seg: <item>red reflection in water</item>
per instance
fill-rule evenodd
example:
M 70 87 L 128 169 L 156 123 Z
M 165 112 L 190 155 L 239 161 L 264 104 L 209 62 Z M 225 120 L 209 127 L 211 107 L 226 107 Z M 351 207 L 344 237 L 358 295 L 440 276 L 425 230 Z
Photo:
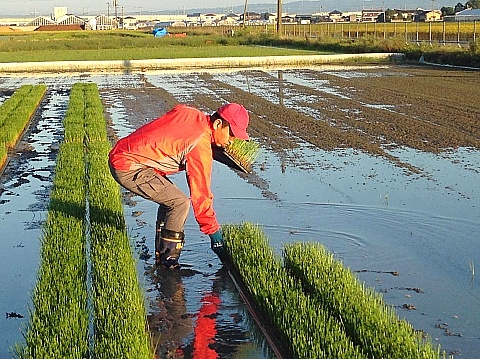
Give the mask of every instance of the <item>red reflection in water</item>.
M 217 294 L 213 293 L 208 293 L 202 298 L 201 302 L 203 303 L 198 314 L 198 318 L 194 329 L 193 358 L 198 359 L 217 359 L 218 355 L 216 351 L 210 348 L 209 345 L 215 343 L 216 329 L 216 314 L 218 310 L 218 306 L 220 305 L 220 300 Z

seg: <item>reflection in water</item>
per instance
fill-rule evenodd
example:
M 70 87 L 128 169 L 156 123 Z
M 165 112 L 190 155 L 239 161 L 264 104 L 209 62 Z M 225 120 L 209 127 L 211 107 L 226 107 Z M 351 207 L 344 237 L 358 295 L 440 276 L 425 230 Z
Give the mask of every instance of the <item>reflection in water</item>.
M 206 293 L 204 297 L 201 299 L 202 305 L 198 314 L 196 325 L 194 330 L 193 353 L 193 358 L 197 358 L 214 359 L 218 358 L 217 352 L 210 346 L 215 343 L 216 332 L 216 317 L 218 313 L 218 308 L 220 304 L 220 299 L 217 293 Z
M 279 94 L 279 104 L 282 106 L 284 106 L 284 89 L 283 74 L 283 70 L 278 70 L 278 76 Z
M 152 282 L 158 291 L 155 301 L 150 304 L 153 310 L 147 318 L 152 335 L 152 341 L 157 347 L 156 353 L 159 358 L 183 358 L 183 353 L 181 349 L 182 341 L 191 331 L 193 326 L 191 317 L 187 313 L 185 294 L 184 288 L 182 280 L 182 276 L 188 276 L 195 275 L 195 272 L 188 269 L 170 270 L 162 268 L 157 268 L 152 274 Z
M 245 357 L 254 358 L 272 358 L 273 356 L 256 324 L 249 317 L 234 285 L 224 267 L 220 267 L 218 271 L 213 274 L 209 275 L 190 269 L 182 268 L 178 270 L 154 269 L 148 274 L 157 293 L 156 300 L 151 300 L 148 322 L 152 336 L 152 341 L 156 347 L 156 358 L 178 359 L 182 358 L 204 359 Z M 194 277 L 208 278 L 210 289 L 205 288 L 200 298 L 196 297 L 192 298 L 185 289 L 190 281 L 194 280 L 198 282 Z M 197 305 L 201 305 L 198 309 L 190 310 Z

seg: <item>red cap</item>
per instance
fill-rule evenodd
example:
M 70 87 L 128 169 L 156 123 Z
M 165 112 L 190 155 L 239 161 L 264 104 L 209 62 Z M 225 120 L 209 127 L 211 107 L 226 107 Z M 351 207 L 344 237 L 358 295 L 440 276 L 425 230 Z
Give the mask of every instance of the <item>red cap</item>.
M 217 112 L 222 118 L 228 122 L 233 133 L 235 137 L 244 140 L 249 140 L 249 137 L 246 131 L 249 123 L 249 116 L 247 111 L 242 105 L 235 103 L 230 103 L 225 105 L 224 105 L 217 110 Z

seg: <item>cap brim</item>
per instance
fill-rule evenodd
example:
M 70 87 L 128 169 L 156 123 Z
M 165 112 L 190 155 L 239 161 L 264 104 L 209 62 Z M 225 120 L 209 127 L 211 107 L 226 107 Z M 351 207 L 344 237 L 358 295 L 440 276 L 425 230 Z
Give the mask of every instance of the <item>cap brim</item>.
M 236 139 L 237 138 L 243 140 L 249 140 L 249 137 L 246 131 L 235 127 L 231 125 L 230 124 L 233 133 Z

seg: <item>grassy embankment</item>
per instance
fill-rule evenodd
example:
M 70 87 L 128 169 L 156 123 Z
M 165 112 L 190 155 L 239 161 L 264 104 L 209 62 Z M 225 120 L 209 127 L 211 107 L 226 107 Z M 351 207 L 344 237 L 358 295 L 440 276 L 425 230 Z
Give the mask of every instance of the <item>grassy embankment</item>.
M 84 31 L 80 32 L 33 33 L 13 35 L 3 35 L 5 41 L 0 41 L 0 62 L 70 61 L 77 60 L 128 60 L 186 58 L 232 57 L 289 55 L 302 55 L 316 53 L 308 50 L 298 49 L 268 48 L 242 44 L 239 38 L 227 38 L 223 36 L 213 35 L 188 36 L 184 38 L 169 37 L 155 38 L 150 33 L 127 31 Z
M 243 38 L 242 43 L 313 51 L 331 53 L 356 53 L 389 52 L 404 53 L 407 60 L 417 62 L 423 54 L 425 61 L 437 63 L 480 68 L 480 28 L 473 22 L 445 22 L 365 23 L 323 23 L 303 25 L 284 25 L 281 39 L 276 36 L 275 26 L 271 25 L 267 27 L 256 26 L 235 32 L 238 36 Z M 221 34 L 223 30 L 216 27 L 191 29 L 196 34 Z M 459 42 L 464 45 L 458 47 Z
M 21 135 L 33 116 L 46 91 L 46 86 L 42 85 L 32 86 L 34 85 L 23 85 L 8 99 L 4 102 L 0 108 L 0 169 L 2 169 L 7 160 L 8 150 L 14 147 Z
M 53 189 L 50 195 L 47 220 L 43 228 L 40 268 L 33 294 L 33 308 L 30 321 L 26 330 L 24 344 L 17 346 L 17 357 L 22 358 L 120 358 L 145 359 L 153 357 L 146 322 L 143 291 L 140 287 L 128 237 L 125 227 L 119 187 L 110 175 L 107 160 L 110 147 L 106 134 L 106 125 L 96 84 L 76 84 L 72 88 L 68 110 L 64 121 L 65 137 L 58 154 Z
M 447 39 L 454 38 L 465 32 L 471 33 L 472 29 L 463 27 L 472 25 L 463 23 L 461 27 L 448 24 L 443 28 L 428 28 L 429 24 L 413 25 L 403 33 L 394 29 L 395 24 L 377 24 L 371 23 L 346 30 L 346 27 L 330 25 L 325 31 L 325 25 L 317 31 L 314 25 L 302 30 L 300 25 L 292 36 L 277 38 L 272 28 L 254 27 L 236 29 L 235 36 L 224 36 L 225 28 L 179 29 L 188 32 L 188 36 L 182 38 L 172 37 L 154 38 L 151 33 L 138 31 L 93 31 L 71 32 L 44 32 L 1 35 L 0 48 L 0 62 L 17 62 L 91 60 L 128 60 L 225 57 L 266 56 L 385 52 L 394 52 L 405 53 L 407 60 L 417 62 L 423 54 L 426 61 L 464 66 L 480 67 L 480 40 L 472 41 L 468 47 L 444 46 L 439 42 L 417 44 L 411 41 L 407 43 L 404 36 L 415 37 L 417 32 L 424 38 L 431 36 L 443 38 L 443 31 Z M 308 37 L 313 32 L 318 33 L 316 38 Z M 358 34 L 358 38 L 352 38 L 352 33 Z
M 275 331 L 279 341 L 291 357 L 299 359 L 322 358 L 328 359 L 347 358 L 421 359 L 447 357 L 428 339 L 423 338 L 422 333 L 416 332 L 408 322 L 399 319 L 394 310 L 383 302 L 381 295 L 361 284 L 351 271 L 338 262 L 321 244 L 290 244 L 285 247 L 283 263 L 268 244 L 268 240 L 259 227 L 249 223 L 238 225 L 222 225 L 228 254 L 267 322 Z

